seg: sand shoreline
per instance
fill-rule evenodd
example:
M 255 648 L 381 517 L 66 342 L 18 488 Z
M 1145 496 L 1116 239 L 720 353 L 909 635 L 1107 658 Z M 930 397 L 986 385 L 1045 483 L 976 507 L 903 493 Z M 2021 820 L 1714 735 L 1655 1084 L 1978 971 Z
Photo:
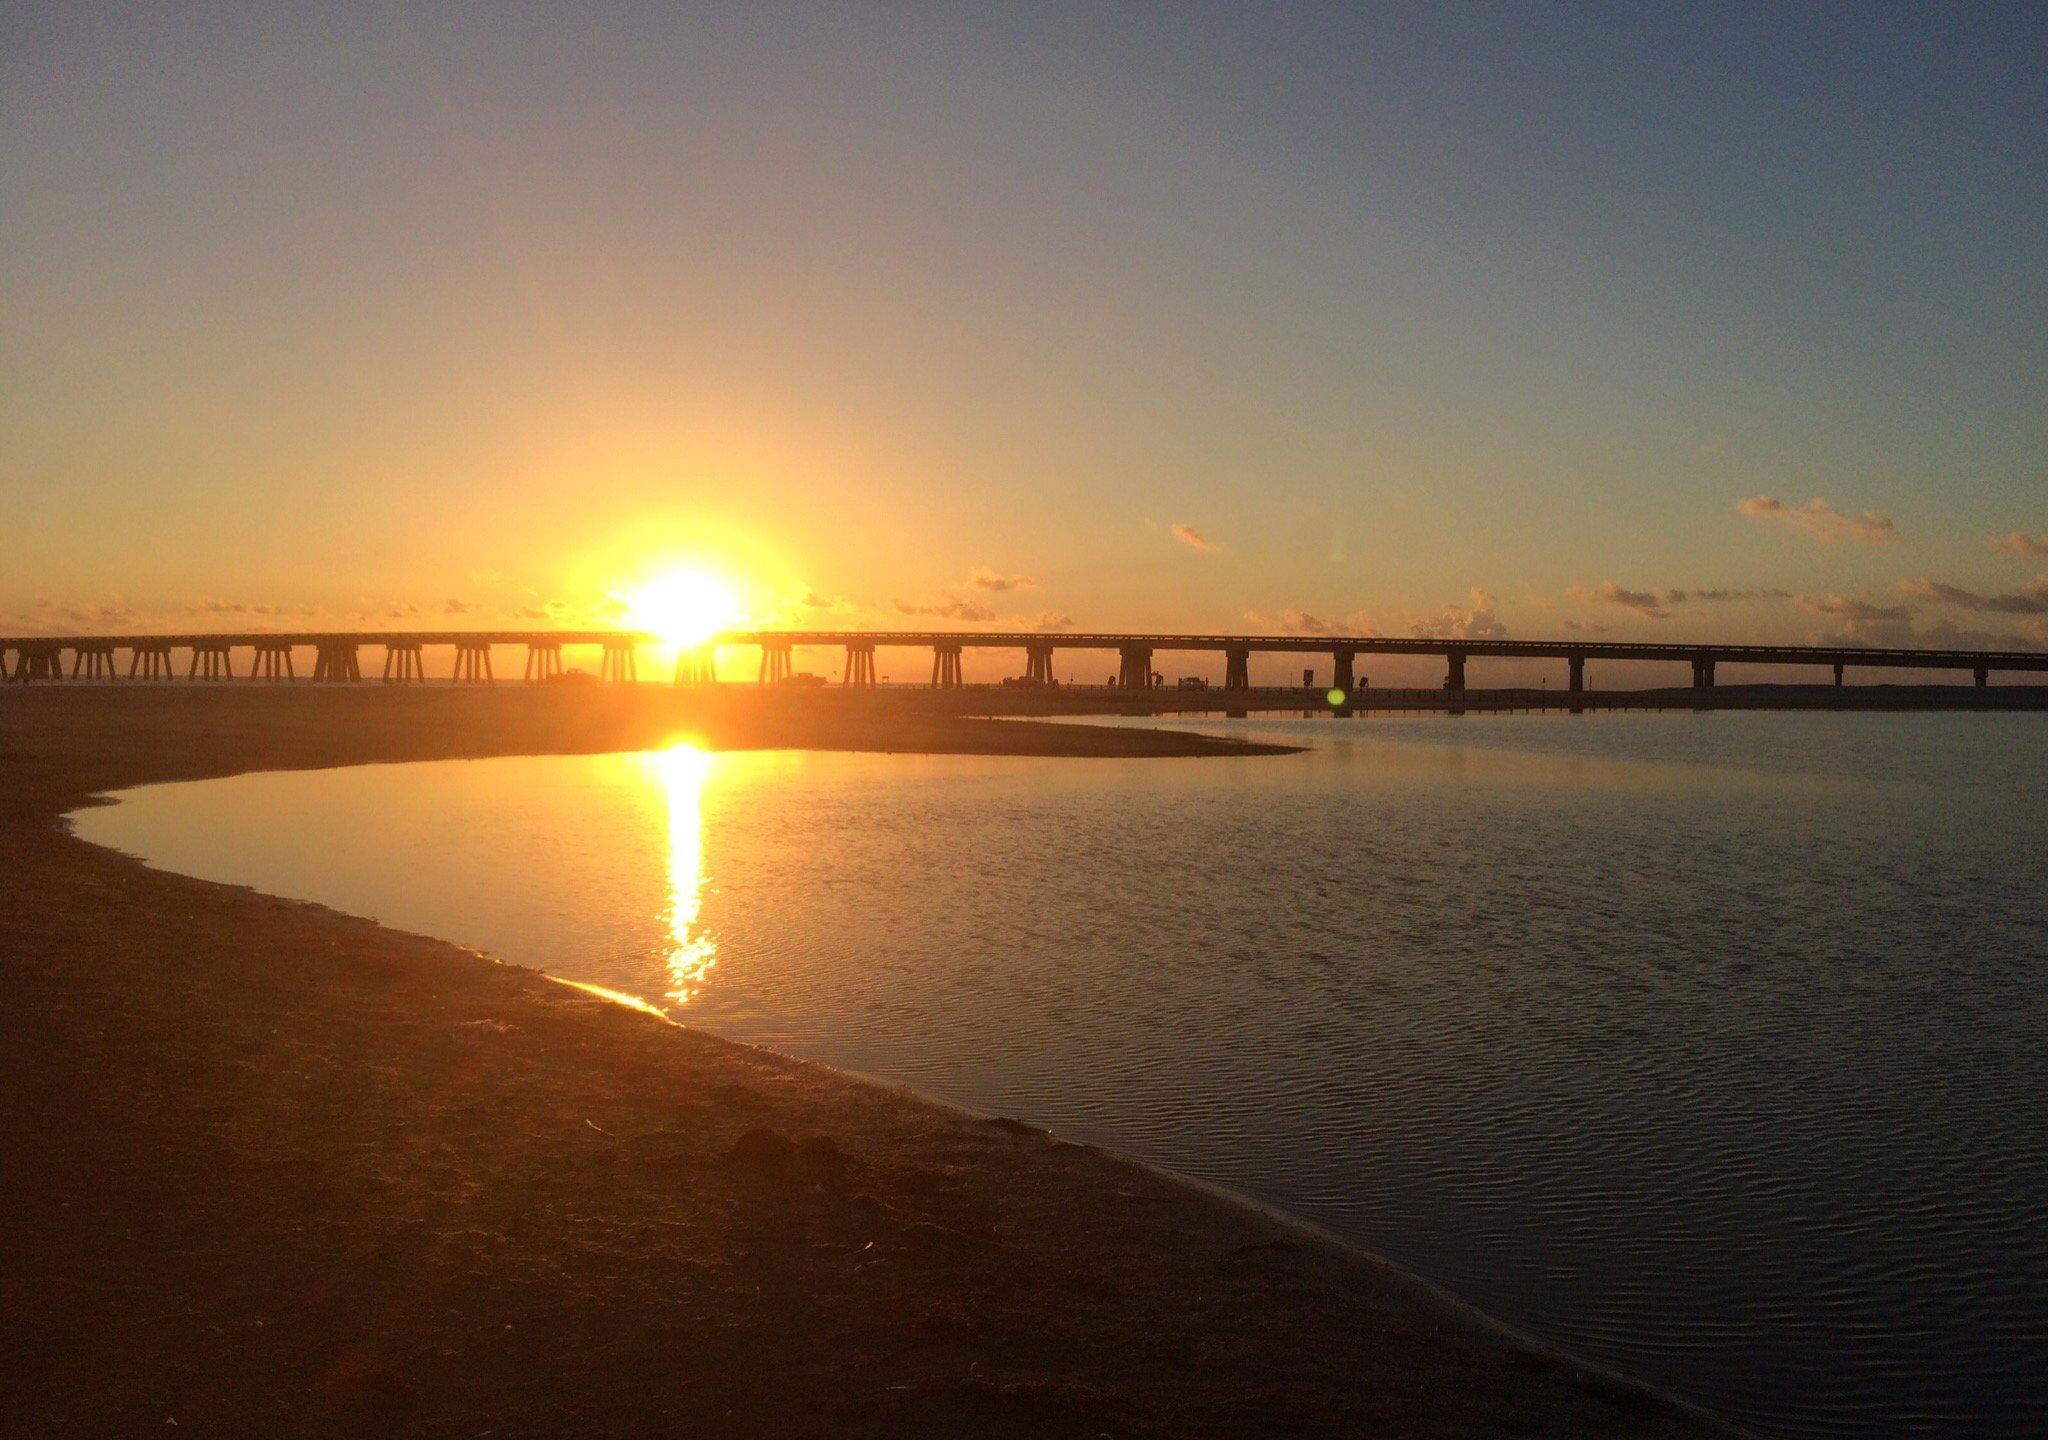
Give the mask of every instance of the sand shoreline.
M 942 1434 L 970 1428 L 1002 1435 L 1695 1435 L 1733 1433 L 1653 1392 L 1538 1349 L 1403 1272 L 1236 1198 L 1094 1149 L 583 997 L 528 971 L 319 907 L 158 871 L 72 837 L 60 817 L 114 788 L 250 770 L 478 755 L 643 748 L 687 732 L 711 745 L 1115 756 L 1228 754 L 1239 748 L 1197 735 L 966 719 L 933 702 L 783 703 L 762 695 L 206 690 L 166 697 L 109 687 L 0 695 L 0 958 L 13 1000 L 0 1024 L 0 1125 L 12 1163 L 0 1297 L 11 1381 L 0 1401 L 5 1433 L 112 1434 L 147 1428 L 286 1435 Z

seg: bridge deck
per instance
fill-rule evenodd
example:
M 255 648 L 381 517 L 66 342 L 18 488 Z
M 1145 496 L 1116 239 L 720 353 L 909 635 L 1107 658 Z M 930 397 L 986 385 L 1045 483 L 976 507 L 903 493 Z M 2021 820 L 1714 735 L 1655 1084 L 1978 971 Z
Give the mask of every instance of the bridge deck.
M 1943 669 L 2048 671 L 2048 652 L 1872 647 L 1319 635 L 1182 634 L 1127 632 L 1055 632 L 812 630 L 751 630 L 722 633 L 711 644 L 778 650 L 788 647 L 907 647 L 944 651 L 978 649 L 1278 653 L 1657 661 Z M 0 637 L 0 653 L 121 649 L 388 646 L 626 646 L 655 644 L 654 634 L 626 630 L 259 631 L 124 635 L 60 635 Z

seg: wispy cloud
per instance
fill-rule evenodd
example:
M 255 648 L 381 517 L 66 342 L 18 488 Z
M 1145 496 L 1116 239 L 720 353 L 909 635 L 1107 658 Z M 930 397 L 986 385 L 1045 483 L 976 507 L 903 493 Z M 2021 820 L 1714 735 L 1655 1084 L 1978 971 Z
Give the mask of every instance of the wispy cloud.
M 1175 522 L 1170 528 L 1170 533 L 1174 539 L 1199 552 L 1208 553 L 1220 553 L 1223 548 L 1221 544 L 1210 539 L 1185 522 Z
M 947 596 L 937 600 L 926 602 L 915 602 L 899 599 L 894 601 L 895 608 L 904 615 L 942 618 L 974 623 L 985 623 L 997 619 L 995 611 L 977 602 L 957 596 Z
M 1036 588 L 1038 582 L 1034 577 L 1024 574 L 1005 574 L 985 565 L 976 567 L 970 579 L 970 584 L 979 589 L 995 592 L 1006 592 L 1014 590 Z
M 1900 594 L 1931 603 L 1949 605 L 1978 612 L 2012 615 L 2048 615 L 2048 573 L 2043 573 L 2016 592 L 1986 593 L 1924 577 L 1902 581 L 1896 586 Z
M 1691 603 L 1727 603 L 1760 600 L 1781 600 L 1790 598 L 1790 592 L 1782 589 L 1713 587 L 1688 590 L 1674 587 L 1632 589 L 1610 579 L 1596 587 L 1574 586 L 1565 591 L 1567 597 L 1581 602 L 1614 605 L 1650 618 L 1663 619 L 1670 617 L 1674 608 Z
M 1057 612 L 1043 612 L 1032 623 L 1031 628 L 1038 631 L 1049 632 L 1067 630 L 1074 627 L 1075 622 L 1071 616 Z
M 1645 590 L 1629 589 L 1612 580 L 1608 580 L 1596 587 L 1572 586 L 1566 592 L 1569 597 L 1578 601 L 1616 606 L 1650 618 L 1669 619 L 1671 606 L 1683 603 L 1687 598 L 1686 592 L 1677 589 Z
M 2021 556 L 2036 557 L 2048 556 L 2048 532 L 2037 537 L 2016 531 L 1993 538 L 1990 543 L 1992 549 L 1998 552 Z
M 1898 529 L 1891 519 L 1873 511 L 1854 515 L 1836 510 L 1822 499 L 1816 498 L 1801 506 L 1791 506 L 1769 494 L 1740 500 L 1736 507 L 1742 515 L 1755 520 L 1779 523 L 1823 544 L 1890 544 L 1900 539 Z

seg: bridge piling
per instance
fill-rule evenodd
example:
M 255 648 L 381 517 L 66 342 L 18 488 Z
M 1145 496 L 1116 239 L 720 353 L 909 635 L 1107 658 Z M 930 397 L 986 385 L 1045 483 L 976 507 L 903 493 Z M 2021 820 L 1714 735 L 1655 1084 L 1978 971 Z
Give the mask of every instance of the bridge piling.
M 793 673 L 791 645 L 765 642 L 761 646 L 759 680 L 761 684 L 774 684 L 788 681 Z
M 495 680 L 491 656 L 491 647 L 486 643 L 457 642 L 452 683 L 484 684 L 493 685 Z
M 562 649 L 560 642 L 534 641 L 529 643 L 525 666 L 524 679 L 529 683 L 546 681 L 558 678 L 563 674 Z
M 1250 688 L 1248 670 L 1250 651 L 1248 647 L 1234 646 L 1225 649 L 1225 673 L 1224 688 L 1232 690 L 1246 690 Z
M 1035 644 L 1026 647 L 1027 664 L 1026 679 L 1034 683 L 1049 686 L 1054 683 L 1052 668 L 1054 648 L 1049 644 Z
M 849 643 L 846 648 L 845 661 L 841 684 L 852 687 L 865 688 L 873 687 L 876 683 L 875 648 L 872 644 Z
M 1355 651 L 1348 648 L 1339 647 L 1333 651 L 1333 688 L 1348 695 L 1355 687 Z
M 286 681 L 295 679 L 292 656 L 292 647 L 287 643 L 265 643 L 256 644 L 250 675 L 251 680 Z
M 75 649 L 72 670 L 72 679 L 84 678 L 92 680 L 116 678 L 114 654 L 114 647 L 111 643 L 101 644 L 82 644 Z
M 387 642 L 382 675 L 382 683 L 399 685 L 425 682 L 421 643 Z
M 962 648 L 958 643 L 935 645 L 931 684 L 933 688 L 958 688 L 963 684 L 961 665 Z
M 1153 688 L 1153 651 L 1150 646 L 1138 645 L 1119 646 L 1120 665 L 1117 683 L 1119 689 L 1141 690 Z
M 194 643 L 187 679 L 209 681 L 234 678 L 229 645 L 218 643 Z
M 706 644 L 691 650 L 678 651 L 675 682 L 679 687 L 712 686 L 717 684 L 717 644 Z
M 637 683 L 637 644 L 630 639 L 606 640 L 604 644 L 601 678 L 606 683 Z
M 1989 668 L 1980 666 L 1974 669 L 1973 677 L 1975 688 L 1988 688 Z
M 173 679 L 173 665 L 171 647 L 166 644 L 139 644 L 132 648 L 129 677 L 142 679 L 168 681 Z
M 317 683 L 329 683 L 336 684 L 361 681 L 360 665 L 357 644 L 344 641 L 325 641 L 316 644 L 316 661 L 312 679 Z

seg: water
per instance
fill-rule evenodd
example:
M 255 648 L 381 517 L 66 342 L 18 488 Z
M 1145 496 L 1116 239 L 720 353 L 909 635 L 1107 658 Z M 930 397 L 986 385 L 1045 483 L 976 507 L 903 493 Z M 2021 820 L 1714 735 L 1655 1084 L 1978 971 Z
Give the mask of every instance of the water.
M 672 752 L 385 766 L 156 787 L 78 817 L 81 833 L 178 870 L 323 902 L 664 1003 L 691 1022 L 1087 1139 L 1252 1193 L 1374 1249 L 1564 1348 L 1669 1387 L 1772 1435 L 2037 1437 L 2048 1432 L 2048 928 L 2042 879 L 2048 824 L 2041 716 L 1656 714 L 1205 722 L 1203 729 L 1314 741 L 1295 757 L 1129 761 Z

